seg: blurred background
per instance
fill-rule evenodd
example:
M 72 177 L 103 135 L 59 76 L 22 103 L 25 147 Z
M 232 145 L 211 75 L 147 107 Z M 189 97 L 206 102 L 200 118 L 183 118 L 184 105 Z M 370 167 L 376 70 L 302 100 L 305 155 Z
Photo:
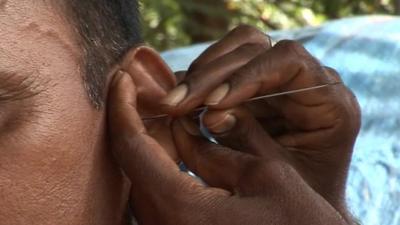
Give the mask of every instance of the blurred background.
M 239 24 L 244 23 L 254 25 L 266 31 L 272 30 L 296 28 L 306 26 L 316 26 L 328 20 L 358 15 L 373 14 L 400 14 L 400 0 L 190 0 L 142 0 L 141 9 L 142 14 L 144 39 L 150 44 L 161 51 L 197 43 L 205 42 L 218 39 L 229 30 Z

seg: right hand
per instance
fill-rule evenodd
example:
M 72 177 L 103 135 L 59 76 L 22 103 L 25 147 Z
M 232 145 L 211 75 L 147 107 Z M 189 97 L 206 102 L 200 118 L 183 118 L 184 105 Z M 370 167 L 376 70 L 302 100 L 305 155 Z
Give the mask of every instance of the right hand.
M 188 167 L 202 177 L 210 186 L 206 187 L 188 175 L 181 172 L 176 164 L 162 147 L 147 132 L 137 111 L 136 104 L 136 92 L 134 84 L 128 74 L 115 76 L 111 89 L 109 100 L 108 122 L 110 134 L 110 146 L 123 170 L 132 182 L 131 197 L 134 213 L 140 224 L 149 225 L 156 224 L 187 225 L 208 225 L 213 224 L 228 225 L 300 224 L 347 224 L 341 216 L 332 206 L 306 183 L 291 165 L 285 162 L 278 153 L 279 149 L 270 137 L 249 113 L 241 109 L 235 111 L 238 121 L 234 135 L 246 135 L 250 140 L 245 143 L 246 148 L 239 150 L 211 143 L 199 136 L 194 125 L 186 119 L 181 119 L 173 123 L 173 132 L 176 146 L 183 160 Z M 268 158 L 263 158 L 250 153 L 259 149 L 261 139 L 263 144 L 269 142 L 267 150 L 270 154 Z M 244 124 L 253 126 L 255 133 L 247 133 Z
M 232 121 L 232 115 L 231 110 L 238 106 L 246 106 L 269 135 L 273 137 L 273 146 L 279 146 L 283 156 L 296 170 L 309 185 L 339 211 L 345 214 L 347 210 L 345 198 L 346 182 L 354 145 L 360 126 L 360 110 L 357 100 L 352 92 L 345 85 L 341 84 L 341 77 L 332 69 L 324 66 L 307 51 L 301 44 L 294 41 L 281 41 L 272 47 L 270 38 L 265 33 L 250 26 L 239 26 L 206 50 L 193 62 L 185 77 L 178 87 L 170 91 L 166 98 L 162 102 L 167 112 L 175 116 L 182 116 L 202 105 L 208 106 L 209 112 L 214 114 L 214 119 L 204 121 L 208 128 L 212 128 L 230 116 Z M 257 136 L 260 131 L 254 132 L 253 126 L 248 126 L 248 133 L 234 138 L 225 137 L 224 129 L 209 129 L 218 142 L 224 145 L 240 149 L 241 145 L 234 145 L 235 141 L 242 139 L 242 145 L 253 136 Z M 267 94 L 275 93 L 328 84 L 339 84 L 320 89 L 261 100 L 249 103 L 245 102 L 250 98 Z M 254 153 L 261 156 L 270 154 L 268 143 Z

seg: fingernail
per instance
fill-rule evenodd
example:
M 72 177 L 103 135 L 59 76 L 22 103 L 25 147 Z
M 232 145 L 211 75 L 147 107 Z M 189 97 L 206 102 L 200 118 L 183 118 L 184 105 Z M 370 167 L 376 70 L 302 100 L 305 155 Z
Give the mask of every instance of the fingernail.
M 193 136 L 201 136 L 201 133 L 199 129 L 194 122 L 190 121 L 186 118 L 181 118 L 183 119 L 179 119 L 179 121 L 187 133 L 191 134 Z
M 219 122 L 211 126 L 207 127 L 211 132 L 216 134 L 223 133 L 227 132 L 233 129 L 236 125 L 237 121 L 236 117 L 230 114 L 228 114 Z
M 111 84 L 112 87 L 114 87 L 118 84 L 121 79 L 121 78 L 127 73 L 121 70 L 118 70 L 115 74 Z
M 188 92 L 188 86 L 185 84 L 181 84 L 183 85 L 180 85 L 171 91 L 161 102 L 163 104 L 171 106 L 175 106 L 177 105 L 184 100 Z
M 226 83 L 220 86 L 215 90 L 211 93 L 205 101 L 205 105 L 216 105 L 220 103 L 227 95 L 230 90 L 230 85 Z

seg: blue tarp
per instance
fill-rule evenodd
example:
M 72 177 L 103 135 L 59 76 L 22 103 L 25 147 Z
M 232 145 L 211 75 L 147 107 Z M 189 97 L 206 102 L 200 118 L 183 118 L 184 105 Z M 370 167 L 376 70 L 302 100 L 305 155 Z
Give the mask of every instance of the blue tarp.
M 269 33 L 275 40 L 286 39 L 293 39 L 301 41 L 309 51 L 324 64 L 338 70 L 342 76 L 344 81 L 355 93 L 362 107 L 363 119 L 363 126 L 356 145 L 348 182 L 347 195 L 348 204 L 355 216 L 361 220 L 364 225 L 400 225 L 400 18 L 385 16 L 371 16 L 346 19 L 330 22 L 318 28 L 306 28 L 298 30 L 275 32 Z M 162 55 L 174 70 L 185 70 L 193 59 L 197 57 L 209 44 L 203 44 L 166 52 Z

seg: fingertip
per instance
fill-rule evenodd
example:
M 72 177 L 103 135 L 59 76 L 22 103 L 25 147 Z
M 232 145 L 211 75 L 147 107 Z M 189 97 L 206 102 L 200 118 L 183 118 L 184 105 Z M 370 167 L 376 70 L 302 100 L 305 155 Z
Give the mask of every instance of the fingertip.
M 170 107 L 175 107 L 179 105 L 187 96 L 189 92 L 189 88 L 188 85 L 184 84 L 181 84 L 173 89 L 161 100 L 161 104 Z
M 211 109 L 218 110 L 233 108 L 238 106 L 248 101 L 257 94 L 259 88 L 259 84 L 248 84 L 241 82 L 235 81 L 233 77 L 230 81 L 222 85 L 209 95 L 207 99 L 205 104 Z
M 112 100 L 111 104 L 121 103 L 119 101 L 123 101 L 133 105 L 134 106 L 136 106 L 136 88 L 131 77 L 127 72 L 120 70 L 115 74 L 115 75 L 112 81 L 111 86 L 111 96 Z
M 115 75 L 110 85 L 110 91 L 108 99 L 107 109 L 107 113 L 108 123 L 111 134 L 117 134 L 121 136 L 130 137 L 139 133 L 145 133 L 146 131 L 145 127 L 136 108 L 137 96 L 136 87 L 130 75 L 126 72 L 122 71 L 118 71 Z
M 237 123 L 237 119 L 236 116 L 229 111 L 215 111 L 207 113 L 206 113 L 203 119 L 203 122 L 206 128 L 213 134 L 218 135 L 226 133 L 232 130 L 236 127 Z
M 110 86 L 112 87 L 116 87 L 118 84 L 120 80 L 124 75 L 124 72 L 122 70 L 118 70 L 114 75 L 112 79 L 111 84 Z
M 220 102 L 224 100 L 230 91 L 230 87 L 229 83 L 225 83 L 216 88 L 206 99 L 205 101 L 205 105 L 212 106 L 218 105 Z

